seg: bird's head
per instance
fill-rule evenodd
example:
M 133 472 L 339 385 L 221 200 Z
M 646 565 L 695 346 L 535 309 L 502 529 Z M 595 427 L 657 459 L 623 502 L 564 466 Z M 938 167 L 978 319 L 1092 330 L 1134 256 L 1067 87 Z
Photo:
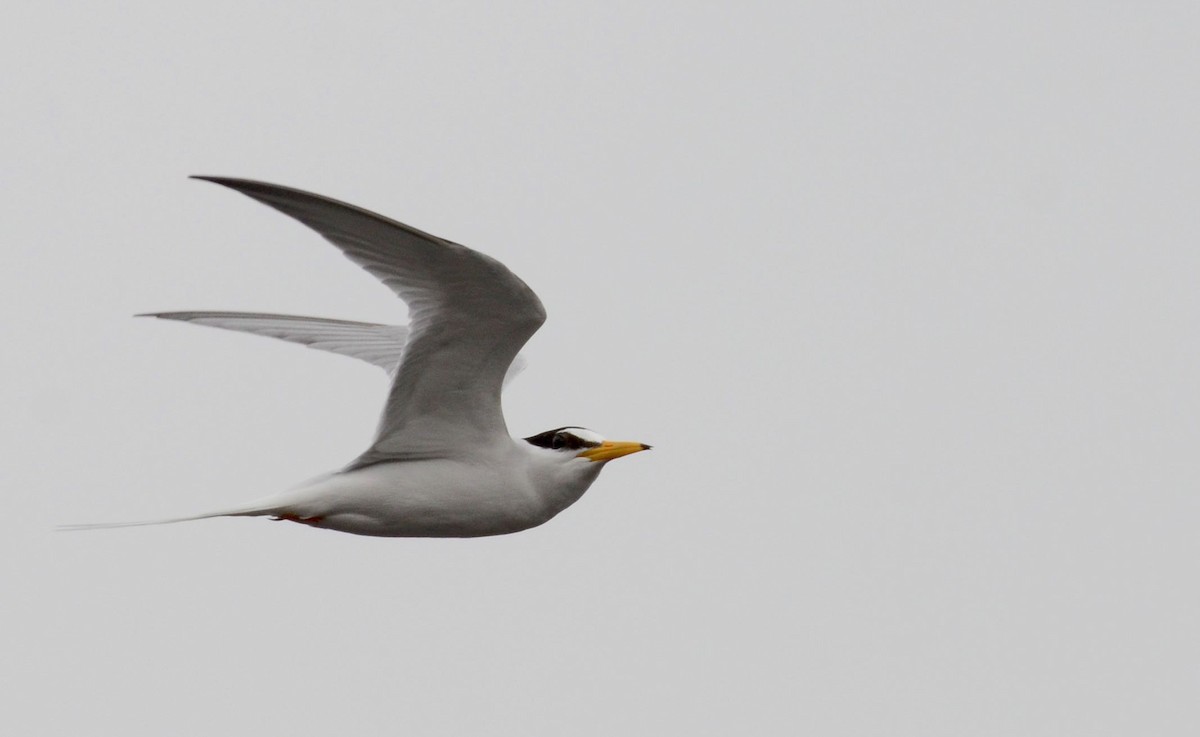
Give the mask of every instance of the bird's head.
M 639 442 L 611 441 L 588 429 L 576 427 L 563 427 L 541 433 L 524 439 L 528 444 L 561 454 L 564 459 L 581 459 L 596 463 L 604 463 L 634 453 L 650 449 L 649 445 Z

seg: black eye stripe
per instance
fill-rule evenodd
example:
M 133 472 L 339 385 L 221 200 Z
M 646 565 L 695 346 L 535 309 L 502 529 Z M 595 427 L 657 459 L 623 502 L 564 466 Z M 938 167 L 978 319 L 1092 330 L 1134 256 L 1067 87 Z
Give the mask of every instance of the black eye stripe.
M 526 442 L 539 447 L 548 448 L 553 448 L 556 435 L 564 428 L 547 431 L 530 437 L 525 438 Z
M 561 449 L 574 450 L 579 450 L 590 447 L 596 447 L 597 443 L 589 442 L 572 433 L 566 431 L 568 427 L 562 427 L 525 438 L 526 442 L 539 447 L 557 450 Z

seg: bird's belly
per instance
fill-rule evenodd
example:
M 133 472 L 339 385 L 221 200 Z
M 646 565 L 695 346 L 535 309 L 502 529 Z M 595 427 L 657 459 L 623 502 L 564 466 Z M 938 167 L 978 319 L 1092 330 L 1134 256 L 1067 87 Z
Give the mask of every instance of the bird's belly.
M 541 524 L 558 512 L 521 478 L 505 478 L 503 473 L 479 466 L 441 461 L 427 461 L 376 465 L 327 478 L 317 486 L 302 490 L 289 509 L 316 527 L 363 535 L 393 537 L 474 537 L 512 533 Z

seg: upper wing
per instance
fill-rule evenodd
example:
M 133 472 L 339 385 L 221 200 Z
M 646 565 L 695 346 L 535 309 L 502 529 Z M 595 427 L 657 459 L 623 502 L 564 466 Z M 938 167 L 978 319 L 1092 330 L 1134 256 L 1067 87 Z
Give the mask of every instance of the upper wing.
M 359 359 L 380 367 L 393 376 L 400 364 L 402 354 L 409 332 L 407 327 L 321 318 L 275 314 L 220 311 L 187 311 L 177 312 L 149 313 L 141 316 L 178 321 L 271 337 L 309 347 Z M 525 367 L 524 357 L 518 354 L 510 366 L 504 380 L 505 386 Z
M 545 310 L 532 290 L 501 263 L 483 254 L 356 207 L 324 197 L 281 186 L 240 179 L 196 177 L 232 188 L 297 220 L 321 234 L 352 260 L 382 281 L 409 305 L 409 335 L 371 448 L 351 465 L 358 466 L 393 459 L 452 455 L 469 446 L 490 443 L 508 436 L 501 409 L 500 392 L 505 374 L 519 350 L 545 320 Z

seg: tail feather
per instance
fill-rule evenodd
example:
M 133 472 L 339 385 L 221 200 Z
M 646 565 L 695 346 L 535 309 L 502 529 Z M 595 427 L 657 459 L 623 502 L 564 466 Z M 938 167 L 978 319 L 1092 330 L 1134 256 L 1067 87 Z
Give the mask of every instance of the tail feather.
M 220 517 L 251 516 L 262 516 L 275 513 L 270 508 L 255 507 L 215 512 L 183 517 L 126 522 L 73 524 L 67 525 L 61 525 L 55 528 L 59 531 L 74 531 L 121 528 L 170 524 Z

